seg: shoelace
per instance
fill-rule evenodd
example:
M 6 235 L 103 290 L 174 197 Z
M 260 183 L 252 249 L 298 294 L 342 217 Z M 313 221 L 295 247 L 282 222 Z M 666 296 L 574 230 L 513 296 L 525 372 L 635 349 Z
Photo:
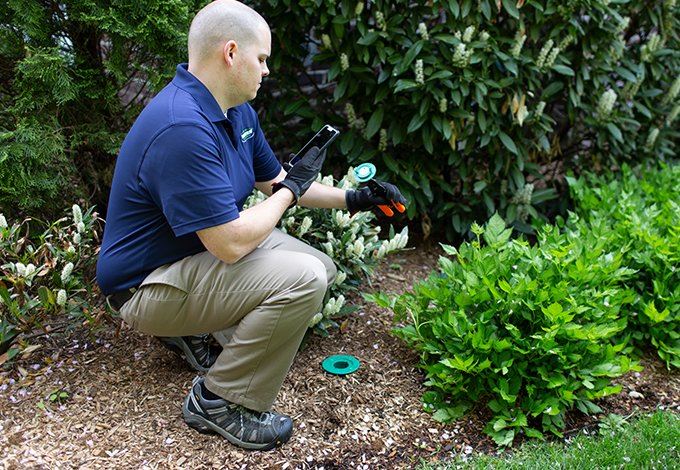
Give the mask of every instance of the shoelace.
M 202 334 L 190 337 L 189 341 L 191 345 L 198 360 L 203 363 L 211 358 L 211 353 L 209 341 L 210 334 Z

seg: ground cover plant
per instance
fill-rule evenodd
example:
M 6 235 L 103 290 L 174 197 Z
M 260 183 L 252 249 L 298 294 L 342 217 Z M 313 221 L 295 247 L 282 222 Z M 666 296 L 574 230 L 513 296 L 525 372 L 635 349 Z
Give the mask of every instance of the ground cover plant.
M 634 170 L 625 165 L 619 178 L 589 176 L 578 179 L 569 178 L 570 185 L 580 220 L 571 224 L 585 232 L 596 229 L 609 239 L 609 245 L 623 251 L 625 264 L 638 272 L 629 282 L 638 294 L 634 303 L 627 308 L 629 324 L 628 328 L 637 345 L 645 347 L 651 344 L 668 366 L 680 367 L 680 184 L 680 165 L 675 164 L 658 168 Z
M 447 255 L 440 258 L 438 272 L 403 295 L 391 298 L 382 293 L 369 296 L 381 306 L 393 309 L 397 321 L 402 322 L 395 332 L 420 354 L 419 366 L 426 372 L 424 403 L 439 421 L 455 420 L 477 403 L 488 408 L 493 413 L 484 430 L 500 445 L 510 445 L 517 436 L 542 437 L 545 432 L 561 435 L 565 413 L 574 407 L 586 413 L 600 411 L 594 400 L 621 390 L 611 380 L 639 367 L 625 354 L 626 338 L 619 335 L 626 329 L 626 318 L 621 311 L 635 300 L 634 292 L 623 285 L 636 271 L 625 266 L 622 251 L 609 246 L 607 238 L 548 225 L 539 230 L 537 242 L 533 246 L 521 239 L 511 239 L 511 231 L 496 213 L 484 227 L 473 225 L 476 241 L 463 243 L 458 249 L 444 245 Z
M 7 352 L 6 359 L 10 359 L 20 351 L 31 347 L 30 338 L 44 333 L 71 328 L 81 322 L 91 323 L 95 320 L 93 312 L 97 297 L 94 287 L 94 269 L 99 242 L 100 221 L 93 207 L 83 212 L 79 205 L 73 205 L 68 216 L 49 222 L 32 219 L 15 222 L 0 213 L 0 258 L 4 261 L 0 268 L 0 354 Z
M 641 417 L 615 430 L 599 436 L 581 434 L 569 440 L 568 445 L 556 442 L 538 443 L 528 444 L 510 455 L 500 457 L 481 455 L 466 459 L 459 458 L 439 466 L 421 465 L 417 470 L 470 469 L 514 469 L 558 468 L 567 469 L 600 468 L 675 468 L 680 457 L 677 444 L 680 440 L 680 418 L 675 412 L 657 412 L 651 415 Z

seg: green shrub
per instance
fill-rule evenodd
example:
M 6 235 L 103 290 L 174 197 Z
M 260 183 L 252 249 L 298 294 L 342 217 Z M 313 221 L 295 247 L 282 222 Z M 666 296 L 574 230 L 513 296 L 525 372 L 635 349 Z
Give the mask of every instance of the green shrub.
M 352 312 L 356 308 L 345 304 L 345 294 L 351 290 L 358 290 L 359 286 L 372 274 L 379 261 L 389 254 L 405 248 L 408 241 L 408 227 L 404 227 L 400 233 L 395 233 L 391 228 L 388 238 L 380 240 L 381 226 L 371 224 L 377 219 L 373 212 L 360 212 L 350 217 L 349 212 L 341 210 L 313 209 L 295 206 L 287 211 L 279 226 L 282 231 L 304 241 L 330 256 L 338 267 L 338 275 L 330 290 L 330 295 L 322 309 L 313 319 L 310 326 L 314 326 L 316 332 L 326 335 L 329 327 L 337 326 L 336 319 Z M 343 189 L 353 189 L 358 186 L 351 167 L 346 175 L 336 184 Z M 263 200 L 265 195 L 258 192 L 245 203 L 247 207 Z M 334 186 L 334 180 L 332 175 L 317 178 L 325 185 Z
M 0 258 L 4 261 L 0 268 L 0 354 L 16 342 L 18 346 L 10 349 L 10 356 L 16 355 L 23 345 L 22 334 L 41 330 L 47 332 L 47 327 L 59 324 L 58 329 L 72 327 L 77 321 L 93 321 L 93 283 L 97 249 L 99 242 L 99 219 L 93 207 L 83 213 L 78 205 L 72 207 L 72 218 L 64 217 L 50 223 L 28 218 L 19 223 L 8 222 L 4 215 L 0 214 Z
M 0 187 L 0 207 L 5 214 L 27 213 L 52 216 L 59 213 L 64 197 L 93 194 L 102 203 L 106 202 L 114 158 L 122 139 L 150 93 L 157 90 L 173 75 L 176 63 L 186 60 L 186 35 L 191 16 L 201 2 L 190 0 L 144 0 L 133 2 L 122 0 L 106 2 L 90 0 L 71 0 L 55 2 L 9 0 L 0 11 L 0 113 L 0 176 L 4 184 Z
M 614 162 L 674 156 L 679 132 L 672 123 L 680 110 L 678 99 L 680 63 L 677 8 L 675 0 L 650 3 L 602 0 L 545 0 L 535 1 L 451 0 L 439 2 L 385 1 L 261 0 L 252 2 L 274 26 L 272 77 L 284 86 L 272 87 L 277 96 L 262 94 L 268 113 L 262 123 L 284 142 L 301 140 L 328 120 L 344 129 L 338 148 L 350 164 L 371 160 L 391 173 L 410 201 L 409 217 L 422 216 L 450 235 L 467 232 L 473 220 L 483 220 L 496 211 L 518 228 L 529 231 L 528 222 L 547 209 L 540 205 L 555 196 L 553 177 L 570 167 L 603 168 Z M 300 77 L 305 59 L 328 72 L 329 83 L 310 87 L 308 77 Z M 296 130 L 300 139 L 290 138 Z
M 625 165 L 619 179 L 599 178 L 592 176 L 569 180 L 577 211 L 584 223 L 574 221 L 573 227 L 586 233 L 595 225 L 601 226 L 600 230 L 608 236 L 610 247 L 622 251 L 626 266 L 638 270 L 630 282 L 638 294 L 635 301 L 629 308 L 629 330 L 639 345 L 647 345 L 650 341 L 666 364 L 680 367 L 680 186 L 680 164 L 649 170 L 634 171 Z
M 462 244 L 459 249 L 444 245 L 447 256 L 439 258 L 440 272 L 414 287 L 413 291 L 391 299 L 382 293 L 368 297 L 394 310 L 396 320 L 405 323 L 394 332 L 420 353 L 420 366 L 426 373 L 428 391 L 422 397 L 436 419 L 444 421 L 458 418 L 473 405 L 483 402 L 494 414 L 484 430 L 500 445 L 509 445 L 521 432 L 530 437 L 541 437 L 544 430 L 561 436 L 565 412 L 575 406 L 585 413 L 599 410 L 592 400 L 620 391 L 621 386 L 613 386 L 610 380 L 638 367 L 622 352 L 627 342 L 619 337 L 627 325 L 622 310 L 635 299 L 634 293 L 621 285 L 635 273 L 623 264 L 624 256 L 621 250 L 610 246 L 606 237 L 545 226 L 538 234 L 538 242 L 533 246 L 522 240 L 510 240 L 511 231 L 496 213 L 484 228 L 472 225 L 478 240 Z

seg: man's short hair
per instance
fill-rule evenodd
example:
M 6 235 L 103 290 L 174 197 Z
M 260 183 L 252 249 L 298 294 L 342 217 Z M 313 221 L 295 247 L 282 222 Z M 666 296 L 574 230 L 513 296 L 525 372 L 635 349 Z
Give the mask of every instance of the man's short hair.
M 188 37 L 188 53 L 190 62 L 199 62 L 211 56 L 214 52 L 215 48 L 230 40 L 234 40 L 239 46 L 243 47 L 253 43 L 258 35 L 261 27 L 268 27 L 264 18 L 251 8 L 235 0 L 217 0 L 207 5 L 196 14 L 191 24 Z

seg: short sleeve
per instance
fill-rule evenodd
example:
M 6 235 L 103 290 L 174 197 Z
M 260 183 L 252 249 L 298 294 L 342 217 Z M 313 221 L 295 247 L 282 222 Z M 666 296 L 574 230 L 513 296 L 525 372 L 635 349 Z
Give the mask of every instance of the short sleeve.
M 228 222 L 239 217 L 239 212 L 237 207 L 231 182 L 226 170 L 225 163 L 220 155 L 218 144 L 212 130 L 199 123 L 176 124 L 168 128 L 155 138 L 148 149 L 141 166 L 139 175 L 140 181 L 163 213 L 174 233 L 177 237 Z
M 280 172 L 282 168 L 275 155 L 268 143 L 261 128 L 260 124 L 255 112 L 251 107 L 250 111 L 254 115 L 255 125 L 254 147 L 253 156 L 253 168 L 256 182 L 262 182 L 269 181 L 275 178 Z

